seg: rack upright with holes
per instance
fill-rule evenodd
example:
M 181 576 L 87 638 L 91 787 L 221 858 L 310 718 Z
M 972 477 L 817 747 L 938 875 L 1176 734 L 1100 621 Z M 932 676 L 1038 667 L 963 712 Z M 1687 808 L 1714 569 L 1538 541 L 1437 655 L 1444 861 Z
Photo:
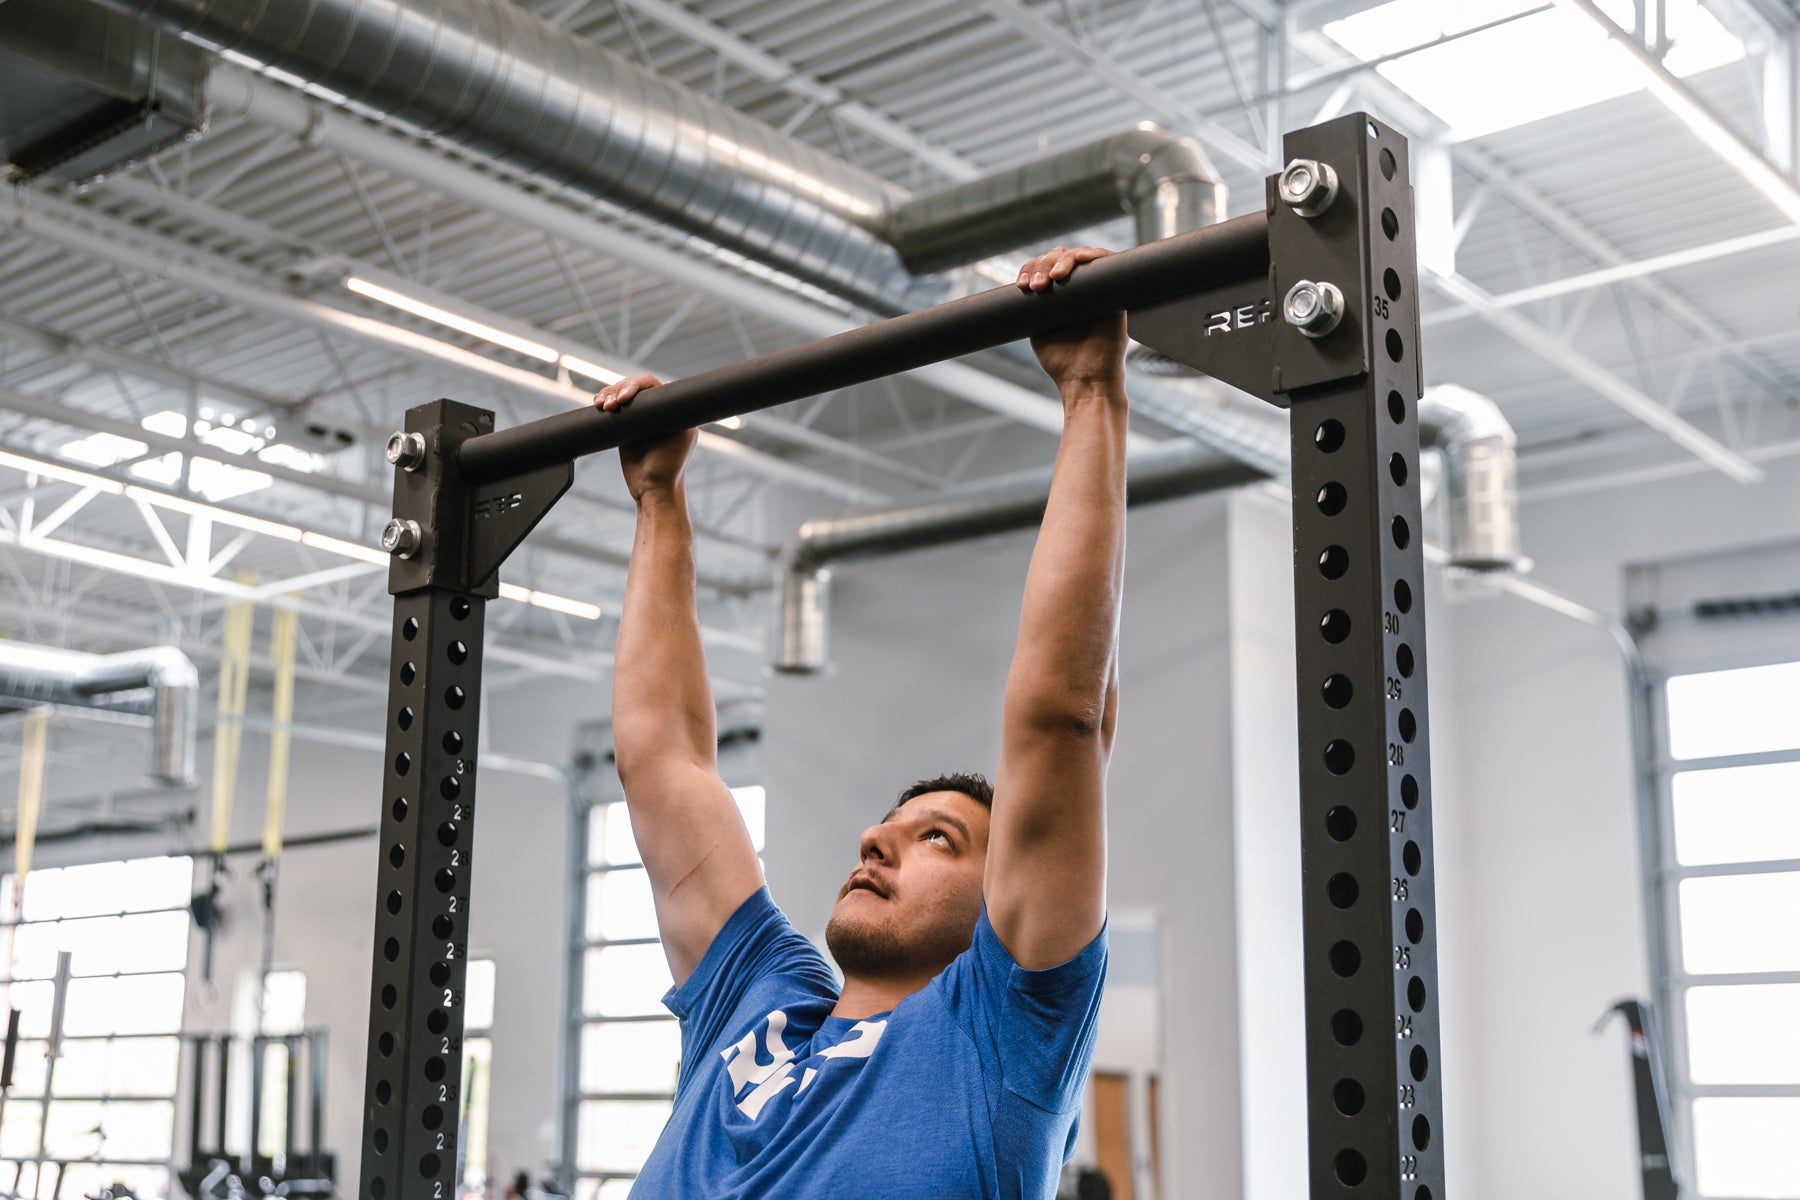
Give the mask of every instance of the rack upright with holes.
M 1359 113 L 1286 136 L 1287 170 L 1268 179 L 1265 210 L 1095 261 L 1048 294 L 1001 288 L 664 385 L 621 412 L 570 411 L 497 433 L 490 413 L 444 399 L 415 408 L 388 445 L 396 469 L 395 514 L 384 535 L 395 602 L 360 1191 L 369 1200 L 441 1200 L 454 1191 L 465 970 L 485 601 L 497 595 L 499 566 L 570 485 L 574 457 L 869 380 L 1127 309 L 1135 339 L 1291 412 L 1309 1164 L 1312 1197 L 1442 1200 L 1443 1183 L 1417 416 L 1421 387 L 1412 209 L 1405 139 Z

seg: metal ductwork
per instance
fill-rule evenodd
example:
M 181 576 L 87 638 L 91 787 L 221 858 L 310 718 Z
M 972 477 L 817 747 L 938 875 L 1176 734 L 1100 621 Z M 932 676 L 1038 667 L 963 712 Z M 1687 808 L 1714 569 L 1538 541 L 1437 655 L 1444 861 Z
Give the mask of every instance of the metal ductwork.
M 108 9 L 141 19 L 207 48 L 230 52 L 291 77 L 370 116 L 495 160 L 512 169 L 624 207 L 871 307 L 887 308 L 912 279 L 891 246 L 876 233 L 904 191 L 686 88 L 503 0 L 310 0 L 306 3 L 247 3 L 242 0 L 93 0 Z
M 12 709 L 50 703 L 152 717 L 153 759 L 149 774 L 154 781 L 171 787 L 189 787 L 194 783 L 199 677 L 193 662 L 172 645 L 107 655 L 84 653 L 0 640 L 0 704 Z
M 1481 572 L 1520 572 L 1529 569 L 1529 561 L 1521 554 L 1516 473 L 1516 435 L 1492 399 L 1452 383 L 1426 387 L 1419 409 L 1422 445 L 1442 451 L 1444 463 L 1444 489 L 1448 499 L 1450 565 Z
M 1047 470 L 997 484 L 979 487 L 919 505 L 829 519 L 808 520 L 785 550 L 777 578 L 778 606 L 774 670 L 792 674 L 817 674 L 828 662 L 829 566 L 836 562 L 887 555 L 1036 527 L 1042 520 L 1050 493 L 1051 473 Z M 1238 487 L 1266 478 L 1264 473 L 1241 463 L 1223 460 L 1202 446 L 1180 444 L 1134 456 L 1129 464 L 1127 502 L 1134 506 Z
M 1066 233 L 1131 214 L 1140 244 L 1214 223 L 1224 215 L 1224 190 L 1198 142 L 1145 123 L 1137 128 L 914 198 L 895 209 L 883 231 L 910 270 L 924 275 L 1015 249 L 1041 245 Z
M 1130 211 L 1143 241 L 1209 222 L 1223 210 L 1223 192 L 1196 144 L 1152 125 L 918 197 L 563 30 L 502 0 L 310 0 L 305 4 L 247 3 L 243 0 L 93 0 L 207 47 L 230 50 L 379 119 L 650 217 L 874 311 L 889 313 L 944 299 L 947 282 L 923 283 L 907 269 L 930 270 L 970 262 Z M 1500 418 L 1493 410 L 1472 425 L 1459 407 L 1428 404 L 1420 406 L 1422 438 L 1447 452 L 1454 558 L 1484 570 L 1518 565 L 1510 435 L 1469 433 Z M 1286 414 L 1209 379 L 1153 378 L 1172 365 L 1133 349 L 1135 412 L 1270 473 L 1286 475 Z M 1002 360 L 1001 374 L 1030 364 L 1018 348 Z
M 12 179 L 45 179 L 58 182 L 87 181 L 196 135 L 201 126 L 203 54 L 166 34 L 115 14 L 59 0 L 10 0 L 0 4 L 0 96 L 5 120 L 0 122 L 0 160 L 9 163 Z
M 1520 572 L 1530 566 L 1520 549 L 1516 470 L 1516 436 L 1496 404 L 1489 398 L 1456 384 L 1428 385 L 1419 401 L 1418 416 L 1422 448 L 1442 453 L 1443 488 L 1449 507 L 1448 564 L 1477 572 Z M 1205 377 L 1145 347 L 1133 345 L 1127 361 L 1155 377 L 1164 387 L 1133 387 L 1133 409 L 1281 479 L 1287 476 L 1289 432 L 1286 412 Z M 1171 404 L 1170 387 L 1187 392 Z

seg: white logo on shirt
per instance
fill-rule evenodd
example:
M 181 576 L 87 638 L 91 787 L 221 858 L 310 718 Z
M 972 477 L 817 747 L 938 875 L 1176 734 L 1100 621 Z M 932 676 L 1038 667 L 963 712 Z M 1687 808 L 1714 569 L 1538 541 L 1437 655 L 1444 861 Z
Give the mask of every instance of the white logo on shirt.
M 770 1060 L 766 1065 L 757 1062 L 757 1031 L 754 1027 L 739 1041 L 721 1052 L 740 1111 L 753 1120 L 757 1119 L 768 1102 L 794 1082 L 794 1051 L 787 1046 L 782 1036 L 789 1021 L 784 1011 L 776 1010 L 769 1014 L 763 1034 L 764 1048 Z M 887 1021 L 859 1021 L 849 1032 L 854 1035 L 821 1052 L 819 1058 L 865 1059 L 871 1057 L 881 1038 Z M 800 1079 L 797 1095 L 805 1091 L 818 1073 L 819 1068 L 807 1067 Z

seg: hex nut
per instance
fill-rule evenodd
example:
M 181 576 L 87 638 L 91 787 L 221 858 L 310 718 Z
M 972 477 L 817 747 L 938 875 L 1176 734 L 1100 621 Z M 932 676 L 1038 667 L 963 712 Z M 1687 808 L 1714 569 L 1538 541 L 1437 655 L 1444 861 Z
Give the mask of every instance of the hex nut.
M 385 456 L 389 463 L 407 471 L 416 471 L 425 462 L 425 444 L 423 436 L 415 432 L 396 431 L 390 435 L 386 443 Z
M 1341 321 L 1344 311 L 1344 299 L 1340 290 L 1332 283 L 1301 280 L 1290 289 L 1284 298 L 1282 308 L 1284 319 L 1308 337 L 1319 338 L 1331 333 Z
M 1314 218 L 1328 210 L 1338 195 L 1338 176 L 1329 164 L 1309 159 L 1296 159 L 1289 162 L 1279 178 L 1278 190 L 1282 200 L 1303 217 Z
M 393 518 L 386 524 L 381 537 L 382 547 L 396 557 L 410 559 L 416 554 L 422 543 L 422 531 L 418 522 L 408 519 Z

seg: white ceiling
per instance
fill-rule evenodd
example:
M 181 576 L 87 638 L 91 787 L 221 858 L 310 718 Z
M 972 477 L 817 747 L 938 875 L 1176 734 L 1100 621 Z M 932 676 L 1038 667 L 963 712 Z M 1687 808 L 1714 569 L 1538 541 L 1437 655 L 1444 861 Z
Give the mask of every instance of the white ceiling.
M 1453 186 L 1419 197 L 1462 231 L 1451 287 L 1524 318 L 1559 346 L 1554 363 L 1436 286 L 1424 294 L 1427 376 L 1492 395 L 1519 432 L 1526 492 L 1602 487 L 1650 469 L 1717 470 L 1567 368 L 1573 355 L 1749 464 L 1799 448 L 1800 239 L 1776 209 L 1644 92 L 1469 141 L 1446 142 L 1441 123 L 1317 32 L 1367 0 L 918 0 L 514 0 L 566 28 L 908 189 L 923 190 L 1152 120 L 1200 140 L 1230 186 L 1232 214 L 1260 207 L 1281 131 L 1362 107 L 1407 132 L 1419 157 L 1441 143 Z M 406 407 L 443 394 L 495 409 L 503 425 L 554 412 L 566 402 L 323 324 L 292 306 L 298 298 L 417 330 L 520 369 L 531 361 L 374 306 L 340 289 L 343 271 L 366 269 L 615 360 L 678 376 L 805 340 L 764 307 L 723 301 L 389 171 L 243 119 L 216 118 L 203 137 L 85 190 L 26 187 L 9 202 L 55 223 L 59 238 L 7 221 L 0 238 L 0 449 L 52 457 L 87 428 L 127 432 L 151 412 L 203 405 L 277 427 L 287 441 L 308 424 L 353 433 L 357 444 L 328 457 L 328 487 L 288 476 L 232 505 L 324 534 L 370 543 L 386 518 L 382 440 Z M 752 416 L 732 437 L 754 456 L 703 455 L 694 486 L 715 676 L 732 693 L 756 690 L 776 543 L 798 515 L 909 500 L 1049 459 L 1049 436 L 906 378 Z M 27 640 L 107 650 L 172 638 L 206 656 L 229 594 L 302 585 L 302 665 L 314 706 L 340 715 L 377 705 L 387 625 L 382 569 L 253 534 L 210 570 L 192 566 L 185 517 L 163 513 L 169 547 L 129 499 L 102 495 L 70 515 L 53 540 L 165 563 L 166 578 L 151 581 L 43 544 L 0 543 L 0 633 Z M 505 573 L 510 581 L 613 608 L 632 522 L 611 461 L 583 462 L 575 491 Z M 1779 163 L 1792 151 L 1793 91 L 1759 48 L 1796 35 L 1795 5 L 1763 0 L 1709 6 L 1754 47 L 1751 59 L 1689 79 L 1694 92 Z M 491 683 L 559 676 L 603 680 L 614 625 L 504 602 L 491 609 Z M 43 518 L 77 490 L 0 467 L 0 527 Z M 715 265 L 706 248 L 624 215 L 584 208 L 591 219 Z M 1550 86 L 1519 61 L 1516 87 Z M 233 530 L 216 528 L 208 549 L 233 548 Z M 1093 235 L 1123 242 L 1124 222 Z M 543 190 L 501 173 L 512 190 Z

